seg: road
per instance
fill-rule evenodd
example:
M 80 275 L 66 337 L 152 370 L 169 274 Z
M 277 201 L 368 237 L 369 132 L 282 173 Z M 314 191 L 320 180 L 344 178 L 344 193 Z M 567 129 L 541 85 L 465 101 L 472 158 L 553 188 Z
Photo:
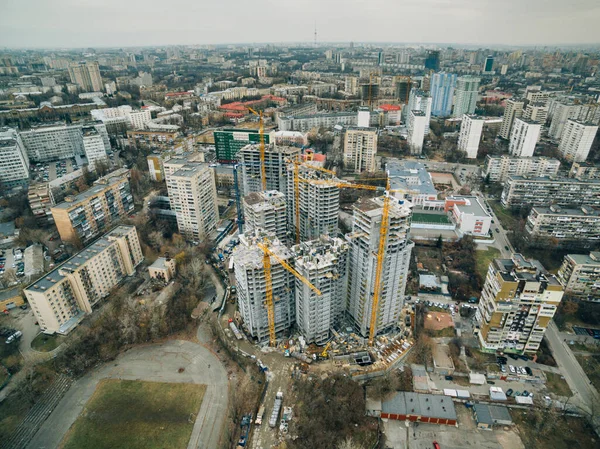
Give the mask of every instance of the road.
M 600 396 L 579 364 L 566 342 L 562 339 L 558 330 L 554 322 L 550 322 L 545 335 L 555 360 L 562 373 L 574 394 L 573 404 L 584 409 L 587 412 L 595 411 L 596 417 L 596 425 L 600 427 L 600 414 L 598 410 L 600 403 Z
M 48 449 L 58 447 L 63 437 L 82 411 L 88 400 L 94 392 L 99 381 L 106 378 L 113 378 L 162 382 L 193 383 L 207 385 L 207 389 L 193 428 L 188 449 L 218 448 L 226 416 L 228 401 L 228 380 L 227 373 L 217 357 L 204 346 L 186 341 L 175 340 L 161 344 L 134 348 L 122 354 L 114 361 L 106 364 L 83 377 L 75 382 L 45 422 L 27 447 L 27 449 Z M 178 368 L 185 368 L 180 374 Z

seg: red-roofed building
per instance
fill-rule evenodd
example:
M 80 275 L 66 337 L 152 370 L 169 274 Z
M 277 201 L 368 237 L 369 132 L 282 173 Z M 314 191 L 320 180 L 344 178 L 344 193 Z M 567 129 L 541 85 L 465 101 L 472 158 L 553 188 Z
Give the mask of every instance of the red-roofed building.
M 390 125 L 400 125 L 401 121 L 401 111 L 402 107 L 400 105 L 386 104 L 382 104 L 378 108 L 386 112 L 388 116 L 388 120 Z
M 172 92 L 165 94 L 165 101 L 171 100 L 171 101 L 175 100 L 176 101 L 178 100 L 191 99 L 195 96 L 193 91 L 187 91 L 185 92 Z

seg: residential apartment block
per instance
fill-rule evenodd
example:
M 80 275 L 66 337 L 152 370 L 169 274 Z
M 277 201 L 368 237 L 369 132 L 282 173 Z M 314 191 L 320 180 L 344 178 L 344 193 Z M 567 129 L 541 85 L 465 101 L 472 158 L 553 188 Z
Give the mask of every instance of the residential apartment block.
M 600 302 L 600 252 L 596 251 L 588 255 L 580 254 L 566 254 L 557 276 L 564 288 L 566 296 L 580 300 Z
M 378 197 L 358 202 L 353 206 L 354 212 L 352 232 L 346 235 L 350 248 L 348 267 L 348 290 L 346 304 L 346 314 L 360 334 L 365 337 L 369 335 L 377 261 L 377 257 L 383 208 L 383 197 Z M 404 200 L 393 200 L 390 206 L 388 230 L 383 258 L 382 284 L 381 293 L 377 307 L 376 333 L 383 332 L 397 325 L 403 305 L 411 252 L 414 245 L 409 239 L 409 233 L 412 214 L 411 208 Z
M 253 192 L 247 195 L 243 199 L 244 223 L 244 232 L 251 233 L 256 229 L 262 229 L 275 235 L 281 242 L 285 242 L 288 236 L 287 229 L 287 219 L 285 194 L 278 191 L 263 191 L 261 192 Z
M 65 201 L 51 208 L 52 215 L 62 240 L 74 244 L 84 244 L 103 233 L 118 221 L 131 213 L 135 209 L 129 181 L 129 170 L 124 168 L 112 172 L 96 181 L 91 188 L 75 196 L 66 197 Z
M 171 208 L 176 214 L 179 233 L 190 240 L 199 241 L 203 239 L 216 229 L 219 218 L 214 172 L 207 163 L 190 162 L 186 161 L 183 165 L 176 167 L 171 171 L 165 163 L 165 174 L 169 200 Z
M 485 160 L 482 172 L 482 178 L 494 182 L 505 182 L 509 176 L 548 177 L 556 176 L 560 167 L 560 161 L 554 158 L 542 157 L 514 157 L 507 155 L 496 156 L 488 155 Z
M 569 119 L 564 128 L 558 149 L 564 159 L 573 162 L 584 162 L 586 161 L 598 130 L 598 126 L 590 123 L 585 123 Z
M 103 298 L 107 297 L 112 289 L 126 277 L 134 274 L 136 268 L 144 259 L 135 226 L 119 226 L 106 234 L 95 242 L 24 289 L 24 293 L 43 332 L 49 334 L 57 333 L 66 334 L 76 326 L 86 314 L 91 314 L 94 306 Z
M 352 127 L 346 130 L 344 141 L 344 168 L 351 169 L 356 173 L 360 173 L 364 171 L 371 172 L 376 171 L 377 135 L 377 130 L 374 128 L 356 128 Z
M 285 262 L 290 263 L 292 255 L 289 249 L 278 241 L 274 235 L 262 230 L 255 230 L 254 233 L 246 233 L 239 236 L 240 244 L 233 250 L 234 271 L 240 314 L 243 320 L 243 326 L 251 336 L 259 341 L 269 340 L 268 312 L 266 301 L 266 284 L 263 261 L 264 252 L 256 245 L 264 242 L 265 238 L 270 242 L 269 247 L 272 252 Z M 280 335 L 289 330 L 295 321 L 295 305 L 294 300 L 295 278 L 293 274 L 285 269 L 275 258 L 271 256 L 270 260 L 275 330 Z
M 431 83 L 431 87 L 432 109 L 431 113 L 433 116 L 440 117 L 450 116 L 452 110 L 452 106 L 457 77 L 457 75 L 443 72 L 432 74 Z
M 422 152 L 426 127 L 429 125 L 425 113 L 419 110 L 415 110 L 413 111 L 409 111 L 408 124 L 408 130 L 407 139 L 411 155 L 420 155 Z
M 600 206 L 600 180 L 580 180 L 573 178 L 536 177 L 532 178 L 520 176 L 508 176 L 501 197 L 503 207 L 519 207 L 524 205 L 543 206 L 553 203 L 562 206 Z
M 515 118 L 511 132 L 509 146 L 509 152 L 512 156 L 521 157 L 529 157 L 533 156 L 537 142 L 538 142 L 541 129 L 541 124 L 532 122 L 521 118 Z
M 474 114 L 478 97 L 478 91 L 480 82 L 480 78 L 468 75 L 457 77 L 457 82 L 455 91 L 455 95 L 453 117 L 461 117 L 465 114 Z
M 502 122 L 498 135 L 505 140 L 509 140 L 512 128 L 515 118 L 519 118 L 522 116 L 524 105 L 524 101 L 515 99 L 507 99 Z
M 345 308 L 347 285 L 347 277 L 349 246 L 347 242 L 337 237 L 323 236 L 316 240 L 305 242 L 291 248 L 294 259 L 294 266 L 297 271 L 321 291 L 321 296 L 317 295 L 312 289 L 297 279 L 295 289 L 296 318 L 297 326 L 308 343 L 323 344 L 330 338 L 330 329 L 340 322 Z
M 77 85 L 82 90 L 86 92 L 102 92 L 104 87 L 102 81 L 99 69 L 99 64 L 95 61 L 86 61 L 88 62 L 77 64 L 71 64 L 68 68 L 71 82 Z
M 466 153 L 466 157 L 470 159 L 476 159 L 481 138 L 483 127 L 485 120 L 484 118 L 465 114 L 462 119 L 458 142 L 458 149 Z
M 490 264 L 476 315 L 480 325 L 478 336 L 482 349 L 490 351 L 503 351 L 521 353 L 534 353 L 538 350 L 546 329 L 557 309 L 564 293 L 562 285 L 554 276 L 548 273 L 539 261 L 526 259 L 520 254 L 513 254 L 511 259 L 496 259 Z
M 0 130 L 0 182 L 4 188 L 10 189 L 14 187 L 24 186 L 28 184 L 29 178 L 29 158 L 27 154 L 23 143 L 19 135 L 15 130 L 10 129 Z
M 583 206 L 579 208 L 563 208 L 556 205 L 548 207 L 533 207 L 527 219 L 525 230 L 530 241 L 535 244 L 566 247 L 579 247 L 594 246 L 600 243 L 600 211 L 587 206 Z
M 34 128 L 30 130 L 20 132 L 20 136 L 30 159 L 34 162 L 46 162 L 86 155 L 86 149 L 84 145 L 84 126 L 86 129 L 93 127 L 104 143 L 105 151 L 110 151 L 110 143 L 105 125 L 98 122 L 90 125 L 71 125 L 49 126 Z
M 575 178 L 579 180 L 600 180 L 600 165 L 591 163 L 581 162 L 574 162 L 571 167 L 569 174 L 569 178 Z
M 279 131 L 294 131 L 307 132 L 314 128 L 318 128 L 323 127 L 330 128 L 336 125 L 347 126 L 358 126 L 358 116 L 356 112 L 335 112 L 333 113 L 322 113 L 307 115 L 302 115 L 291 117 L 280 117 L 278 121 Z

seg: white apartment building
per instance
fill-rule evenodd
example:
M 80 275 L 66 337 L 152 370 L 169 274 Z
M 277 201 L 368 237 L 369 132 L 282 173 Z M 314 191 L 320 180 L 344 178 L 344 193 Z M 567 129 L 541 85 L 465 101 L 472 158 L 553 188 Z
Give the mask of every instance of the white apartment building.
M 475 319 L 481 324 L 478 334 L 481 347 L 490 351 L 500 350 L 519 353 L 535 353 L 539 348 L 547 327 L 555 313 L 563 297 L 563 288 L 557 279 L 546 271 L 538 260 L 527 260 L 520 254 L 513 254 L 511 259 L 496 259 L 490 264 Z
M 506 140 L 509 140 L 513 124 L 515 118 L 519 118 L 523 115 L 524 102 L 523 100 L 507 99 L 503 119 L 498 136 Z
M 243 326 L 252 337 L 260 342 L 269 340 L 268 311 L 266 300 L 266 284 L 263 261 L 264 253 L 256 244 L 265 242 L 265 238 L 270 242 L 269 248 L 280 259 L 291 264 L 292 255 L 289 249 L 278 241 L 274 235 L 261 230 L 255 230 L 254 234 L 246 233 L 239 236 L 240 244 L 236 246 L 232 254 L 239 309 L 243 322 Z M 280 335 L 289 330 L 295 321 L 295 276 L 283 267 L 276 258 L 270 257 L 275 332 Z
M 83 143 L 83 134 L 82 129 L 84 125 L 62 125 L 60 126 L 51 126 L 35 128 L 27 131 L 23 131 L 19 133 L 28 155 L 31 161 L 36 162 L 46 162 L 74 157 L 77 155 L 81 156 L 85 155 L 85 151 Z M 110 151 L 110 143 L 105 125 L 101 123 L 95 123 L 92 125 L 85 125 L 85 127 L 93 126 L 101 137 L 104 143 L 106 151 Z
M 561 99 L 552 101 L 553 111 L 548 135 L 553 139 L 560 140 L 565 127 L 569 119 L 585 123 L 596 125 L 600 124 L 600 104 L 596 103 L 584 104 L 579 104 L 573 103 L 573 99 Z
M 558 149 L 565 160 L 572 162 L 585 162 L 588 156 L 599 126 L 569 119 L 564 129 Z
M 318 239 L 296 245 L 291 248 L 294 259 L 294 266 L 297 271 L 322 292 L 318 296 L 312 289 L 296 278 L 295 287 L 296 322 L 301 333 L 309 344 L 313 343 L 320 344 L 324 343 L 330 338 L 330 329 L 340 322 L 344 311 L 347 292 L 347 277 L 349 246 L 347 242 L 337 237 L 322 236 Z
M 270 144 L 265 146 L 265 162 L 267 190 L 276 190 L 280 192 L 286 192 L 288 171 L 287 168 L 289 161 L 295 160 L 301 152 L 300 148 L 293 147 L 277 146 Z M 260 149 L 259 145 L 249 144 L 238 151 L 237 155 L 241 166 L 238 172 L 238 177 L 241 173 L 243 191 L 245 194 L 263 191 L 261 171 Z
M 179 232 L 188 239 L 198 241 L 207 237 L 212 231 L 216 229 L 219 218 L 215 180 L 213 171 L 208 164 L 190 162 L 172 173 L 166 173 L 166 181 L 171 209 L 176 215 Z
M 94 171 L 96 167 L 96 162 L 101 161 L 105 162 L 108 160 L 105 146 L 102 137 L 94 127 L 82 128 L 83 138 L 83 143 L 84 151 L 88 164 L 88 168 L 90 171 Z
M 300 201 L 296 207 L 296 195 L 294 183 L 294 167 L 289 165 L 287 180 L 287 199 L 288 229 L 294 237 L 297 231 L 296 227 L 299 225 L 300 242 L 317 239 L 323 235 L 336 236 L 339 231 L 338 220 L 340 196 L 340 189 L 336 184 L 342 181 L 330 175 L 303 166 L 299 167 L 298 197 Z
M 546 103 L 529 103 L 525 108 L 522 116 L 524 120 L 543 125 L 545 124 L 548 114 L 548 107 Z
M 18 133 L 10 128 L 0 132 L 0 181 L 5 188 L 10 188 L 27 185 L 29 177 L 29 160 L 23 143 Z
M 294 131 L 307 132 L 315 128 L 325 127 L 326 128 L 331 128 L 336 125 L 347 126 L 357 126 L 358 122 L 358 116 L 356 112 L 336 112 L 332 113 L 322 113 L 307 115 L 292 116 L 279 117 L 278 121 L 279 131 Z
M 146 124 L 152 120 L 150 109 L 146 109 L 137 111 L 134 111 L 131 106 L 126 105 L 113 108 L 95 109 L 90 112 L 95 119 L 107 124 L 113 124 L 119 122 L 121 122 L 136 130 L 142 130 L 146 128 Z
M 466 153 L 466 157 L 470 159 L 476 159 L 478 151 L 485 119 L 484 118 L 465 114 L 462 121 L 458 141 L 458 149 Z
M 346 169 L 353 169 L 355 173 L 360 173 L 364 171 L 371 172 L 376 171 L 377 135 L 377 130 L 374 128 L 355 128 L 353 127 L 346 130 L 344 141 L 344 163 Z
M 415 111 L 410 111 L 408 125 L 408 134 L 407 139 L 411 154 L 414 155 L 420 155 L 422 152 L 425 134 L 425 130 L 428 124 L 426 114 L 419 110 Z
M 567 296 L 581 300 L 589 301 L 600 302 L 600 252 L 594 251 L 588 255 L 580 254 L 566 254 L 557 276 L 563 287 Z
M 429 94 L 419 89 L 414 89 L 414 88 L 410 91 L 408 106 L 404 109 L 407 111 L 405 115 L 405 120 L 408 121 L 410 112 L 414 110 L 419 110 L 423 112 L 426 118 L 425 129 L 425 135 L 428 135 L 430 131 L 430 124 L 432 107 L 432 103 L 433 99 Z
M 482 172 L 482 178 L 485 179 L 489 177 L 489 181 L 496 182 L 505 182 L 509 176 L 547 177 L 557 176 L 560 166 L 560 161 L 554 158 L 540 157 L 514 157 L 507 155 L 495 156 L 487 155 Z
M 529 157 L 533 156 L 536 144 L 539 139 L 541 128 L 541 124 L 530 122 L 520 118 L 516 118 L 514 121 L 510 137 L 509 152 L 512 156 L 523 157 Z
M 464 76 L 458 77 L 455 92 L 455 96 L 453 117 L 461 117 L 465 114 L 474 114 L 478 96 L 478 91 L 480 82 L 480 78 L 468 75 Z
M 108 233 L 24 289 L 24 293 L 43 332 L 49 334 L 66 334 L 76 327 L 85 315 L 93 313 L 93 306 L 109 295 L 112 289 L 127 276 L 133 275 L 137 266 L 142 262 L 143 256 L 135 226 L 119 226 Z
M 275 235 L 282 242 L 287 241 L 287 219 L 285 193 L 276 191 L 251 192 L 243 198 L 244 224 L 244 232 L 251 233 L 256 229 L 262 229 Z
M 348 291 L 346 303 L 347 307 L 346 312 L 357 330 L 363 336 L 369 336 L 377 260 L 383 205 L 383 197 L 378 197 L 361 201 L 354 205 L 353 231 L 345 236 L 350 246 L 350 253 L 348 267 Z M 384 253 L 381 292 L 376 312 L 377 316 L 375 333 L 380 333 L 397 326 L 403 304 L 411 252 L 414 245 L 409 239 L 409 234 L 412 211 L 408 204 L 401 200 L 392 199 L 389 215 L 389 224 Z

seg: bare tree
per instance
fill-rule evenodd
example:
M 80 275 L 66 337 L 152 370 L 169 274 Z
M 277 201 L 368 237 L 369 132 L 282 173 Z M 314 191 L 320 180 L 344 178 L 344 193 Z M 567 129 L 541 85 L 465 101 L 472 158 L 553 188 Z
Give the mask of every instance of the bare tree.
M 353 441 L 352 437 L 348 437 L 338 445 L 337 449 L 364 449 L 363 446 Z

